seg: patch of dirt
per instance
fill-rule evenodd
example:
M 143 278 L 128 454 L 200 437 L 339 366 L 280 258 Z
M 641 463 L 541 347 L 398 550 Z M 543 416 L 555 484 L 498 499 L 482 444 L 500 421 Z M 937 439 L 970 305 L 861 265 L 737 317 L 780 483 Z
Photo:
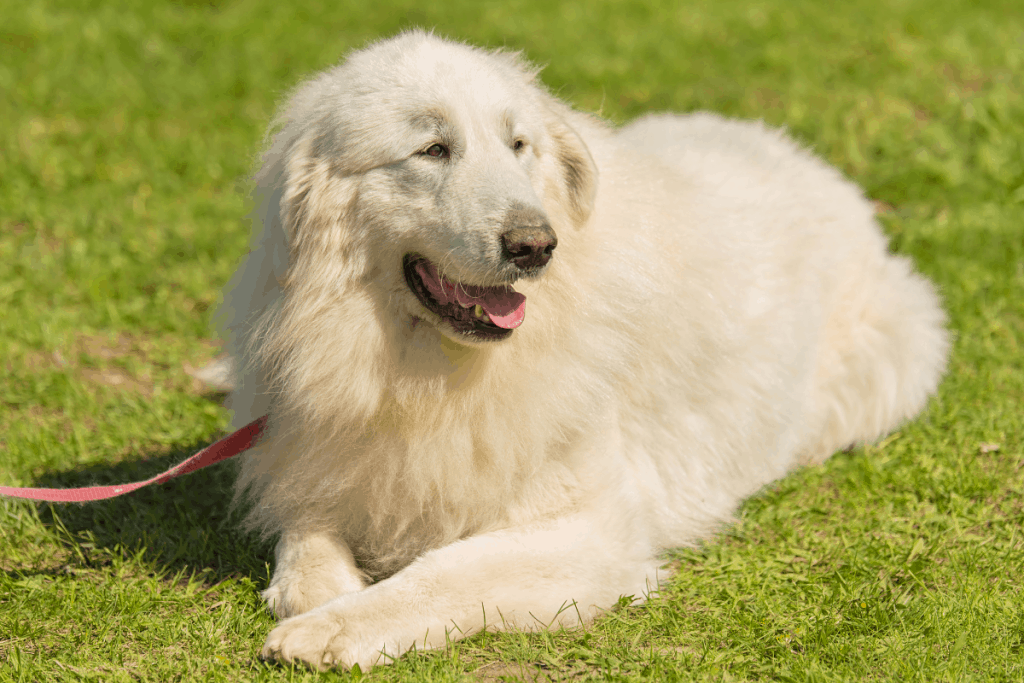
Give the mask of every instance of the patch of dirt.
M 83 335 L 78 336 L 76 344 L 80 351 L 89 355 L 108 360 L 133 355 L 140 358 L 145 358 L 142 347 L 142 343 L 136 342 L 129 335 L 121 334 L 113 339 L 103 335 Z
M 892 204 L 879 200 L 873 200 L 872 202 L 876 215 L 885 215 L 894 213 L 896 209 Z
M 501 662 L 492 662 L 473 671 L 471 675 L 481 681 L 488 683 L 505 683 L 515 681 L 523 681 L 531 683 L 552 680 L 550 676 L 540 668 L 535 665 L 518 665 Z
M 219 382 L 213 381 L 203 372 L 216 368 L 218 361 L 223 366 L 223 356 L 218 357 L 220 344 L 210 339 L 185 352 L 179 339 L 165 341 L 124 334 L 113 336 L 81 333 L 52 352 L 16 348 L 1 362 L 7 373 L 14 377 L 52 372 L 65 373 L 82 384 L 88 392 L 95 394 L 102 388 L 146 399 L 151 398 L 158 389 L 202 395 L 218 401 L 229 389 L 229 382 L 222 377 Z M 25 403 L 23 399 L 14 399 L 14 403 L 0 401 L 0 405 L 10 409 L 0 419 L 0 428 L 15 421 L 34 425 L 53 434 L 61 442 L 71 437 L 76 424 L 91 432 L 96 426 L 92 419 L 79 417 L 76 422 L 68 419 L 63 410 Z M 0 438 L 0 450 L 6 446 Z
M 80 371 L 82 376 L 87 382 L 125 390 L 146 397 L 152 396 L 154 386 L 148 382 L 138 380 L 124 370 L 117 368 L 111 368 L 102 370 L 84 369 Z
M 48 232 L 41 230 L 34 230 L 30 228 L 28 224 L 20 222 L 16 223 L 12 223 L 0 222 L 0 237 L 6 237 L 10 236 L 16 238 L 32 237 L 34 233 L 35 243 L 41 247 L 42 252 L 50 254 L 55 253 L 62 247 L 62 241 Z
M 681 645 L 672 645 L 670 646 L 657 646 L 653 648 L 653 652 L 663 657 L 677 659 L 684 655 L 698 656 L 699 652 L 694 648 Z
M 983 75 L 980 71 L 973 69 L 963 69 L 955 64 L 946 63 L 941 66 L 940 71 L 947 81 L 951 82 L 960 93 L 970 96 L 982 91 L 992 80 L 988 77 Z
M 754 90 L 754 101 L 763 109 L 782 109 L 784 105 L 781 94 L 776 90 L 762 87 Z
M 123 390 L 146 397 L 151 396 L 155 387 L 150 373 L 144 370 L 136 374 L 115 363 L 121 359 L 135 359 L 143 365 L 150 365 L 151 361 L 147 352 L 154 344 L 147 339 L 121 334 L 113 338 L 103 335 L 91 335 L 83 334 L 78 336 L 73 345 L 74 353 L 78 361 L 73 366 L 77 374 L 89 384 L 106 386 Z M 116 362 L 111 366 L 110 361 Z
M 171 379 L 164 388 L 172 390 L 185 390 L 200 394 L 226 391 L 219 383 L 211 383 L 202 375 L 202 370 L 213 366 L 225 357 L 217 355 L 220 350 L 219 343 L 209 340 L 202 342 L 200 352 L 191 354 L 176 369 L 154 357 L 160 355 L 154 352 L 160 341 L 141 336 L 122 334 L 113 337 L 93 334 L 80 334 L 69 344 L 48 354 L 40 351 L 26 351 L 17 359 L 8 359 L 5 364 L 8 372 L 13 372 L 15 360 L 20 360 L 20 365 L 33 372 L 56 367 L 68 370 L 89 385 L 109 387 L 149 398 L 155 390 L 157 381 L 154 376 L 170 371 Z

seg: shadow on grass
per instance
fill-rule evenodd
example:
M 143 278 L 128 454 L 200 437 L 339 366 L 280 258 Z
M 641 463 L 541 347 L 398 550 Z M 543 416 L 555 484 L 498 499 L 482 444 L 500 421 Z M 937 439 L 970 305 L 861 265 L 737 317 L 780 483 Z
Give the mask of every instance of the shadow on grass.
M 260 586 L 267 578 L 266 564 L 271 562 L 273 548 L 241 530 L 242 509 L 231 510 L 232 486 L 236 472 L 235 463 L 230 460 L 161 484 L 154 484 L 119 498 L 80 504 L 44 504 L 39 517 L 46 524 L 66 529 L 69 548 L 86 563 L 103 562 L 102 556 L 119 555 L 128 558 L 143 550 L 146 563 L 171 574 L 183 571 L 187 574 L 206 570 L 207 580 L 247 577 Z M 125 460 L 114 464 L 98 464 L 69 471 L 44 475 L 32 485 L 41 487 L 68 488 L 125 483 L 146 479 L 167 470 L 209 444 L 201 442 L 178 448 L 165 455 Z

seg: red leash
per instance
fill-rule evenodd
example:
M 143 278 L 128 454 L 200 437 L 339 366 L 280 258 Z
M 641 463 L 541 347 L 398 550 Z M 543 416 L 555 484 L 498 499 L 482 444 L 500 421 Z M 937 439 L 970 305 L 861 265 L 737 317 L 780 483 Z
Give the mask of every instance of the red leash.
M 144 481 L 114 486 L 97 486 L 72 489 L 26 488 L 0 486 L 0 495 L 42 501 L 63 503 L 96 501 L 120 496 L 155 483 L 161 483 L 238 455 L 252 447 L 263 431 L 268 417 L 263 415 L 230 435 L 207 447 L 161 474 Z

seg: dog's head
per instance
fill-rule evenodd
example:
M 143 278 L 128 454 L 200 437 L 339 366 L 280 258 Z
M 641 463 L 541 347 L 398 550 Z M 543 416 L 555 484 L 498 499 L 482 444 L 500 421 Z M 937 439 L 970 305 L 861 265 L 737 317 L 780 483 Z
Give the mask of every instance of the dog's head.
M 583 226 L 590 216 L 596 194 L 597 170 L 585 143 L 569 123 L 570 110 L 533 83 L 535 72 L 512 53 L 492 53 L 448 42 L 422 32 L 409 32 L 350 55 L 343 64 L 305 84 L 293 95 L 258 181 L 275 211 L 289 248 L 285 287 L 326 290 L 356 287 L 377 293 L 378 314 L 393 320 L 412 337 L 430 328 L 461 344 L 504 340 L 524 322 L 527 304 L 522 289 L 559 264 L 559 240 Z

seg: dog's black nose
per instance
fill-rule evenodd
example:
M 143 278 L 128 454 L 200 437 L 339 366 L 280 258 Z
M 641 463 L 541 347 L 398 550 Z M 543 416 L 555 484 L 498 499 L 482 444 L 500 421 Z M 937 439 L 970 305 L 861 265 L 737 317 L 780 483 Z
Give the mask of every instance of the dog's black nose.
M 557 244 L 557 238 L 554 232 L 546 222 L 540 225 L 513 228 L 502 234 L 501 239 L 504 257 L 522 270 L 538 269 L 548 263 Z

